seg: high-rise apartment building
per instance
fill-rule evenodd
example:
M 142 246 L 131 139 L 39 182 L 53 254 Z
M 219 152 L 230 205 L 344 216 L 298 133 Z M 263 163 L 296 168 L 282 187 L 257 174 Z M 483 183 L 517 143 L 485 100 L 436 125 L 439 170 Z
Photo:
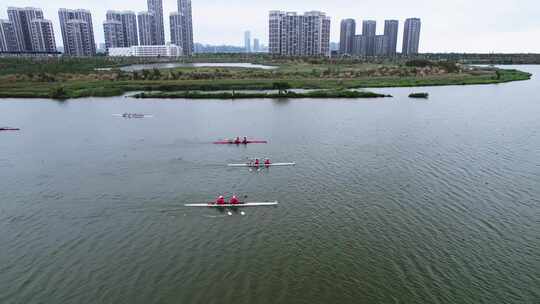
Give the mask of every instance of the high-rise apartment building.
M 397 20 L 385 20 L 384 33 L 384 34 L 387 38 L 387 47 L 384 53 L 386 53 L 384 55 L 390 56 L 394 56 L 396 53 L 398 35 L 399 21 Z
M 251 45 L 251 32 L 249 31 L 245 31 L 244 34 L 244 48 L 246 53 L 250 53 L 252 52 Z
M 32 43 L 32 28 L 31 24 L 32 20 L 37 19 L 43 19 L 43 14 L 42 10 L 38 8 L 28 7 L 23 8 L 13 7 L 8 7 L 7 11 L 9 19 L 12 24 L 14 29 L 17 42 L 18 50 L 23 52 L 27 52 L 34 51 Z
M 308 12 L 302 15 L 292 12 L 270 11 L 269 16 L 269 50 L 271 54 L 285 56 L 330 56 L 330 19 L 325 13 L 316 11 Z
M 155 28 L 156 24 L 155 19 L 155 14 L 152 12 L 140 12 L 137 17 L 138 19 L 139 35 L 139 39 L 140 45 L 146 46 L 151 45 L 156 45 L 158 44 L 154 37 L 156 37 L 155 32 L 156 32 Z
M 73 10 L 62 8 L 59 11 L 59 17 L 64 47 L 64 54 L 71 56 L 95 56 L 96 52 L 96 45 L 94 36 L 92 18 L 91 14 L 88 10 L 80 9 Z
M 138 45 L 137 19 L 136 14 L 131 11 L 107 11 L 106 18 L 108 20 L 113 20 L 118 21 L 122 23 L 122 28 L 124 40 L 123 46 L 124 45 L 127 47 L 131 46 Z
M 281 28 L 282 20 L 286 13 L 281 11 L 270 11 L 269 16 L 269 54 L 281 54 L 281 34 L 282 30 Z
M 405 20 L 404 31 L 403 43 L 402 54 L 407 56 L 414 55 L 418 54 L 419 50 L 419 45 L 421 25 L 421 20 L 418 18 L 410 18 Z
M 191 56 L 194 49 L 193 36 L 192 9 L 191 0 L 178 0 L 178 12 L 176 13 L 178 17 L 176 25 L 181 35 L 179 35 L 180 39 L 177 44 L 182 47 L 183 53 L 186 56 Z
M 375 47 L 376 25 L 376 21 L 374 20 L 364 20 L 362 23 L 362 35 L 366 37 L 367 41 L 366 40 L 367 46 L 367 55 L 370 56 L 374 56 L 375 54 Z
M 124 32 L 123 25 L 121 21 L 113 20 L 106 20 L 103 24 L 106 49 L 124 47 L 128 47 L 124 36 Z
M 182 17 L 179 12 L 175 12 L 170 14 L 170 27 L 171 43 L 174 45 L 181 47 L 183 42 L 183 26 Z
M 340 40 L 339 53 L 343 55 L 346 54 L 352 55 L 353 51 L 354 38 L 356 34 L 356 23 L 354 19 L 345 19 L 341 21 Z
M 82 20 L 78 19 L 67 20 L 64 24 L 66 40 L 64 42 L 64 52 L 66 55 L 79 57 L 86 56 L 92 56 L 96 53 L 92 53 L 92 49 L 96 47 L 95 44 L 90 44 L 87 36 L 90 30 L 88 23 Z
M 165 43 L 164 25 L 163 6 L 162 0 L 147 0 L 148 7 L 148 11 L 153 12 L 154 16 L 154 23 L 155 21 L 154 31 L 156 31 L 152 34 L 156 36 L 152 40 L 154 45 L 164 45 Z
M 182 42 L 182 32 L 181 17 L 179 13 L 177 12 L 172 12 L 174 13 L 170 13 L 169 19 L 170 29 L 170 36 L 171 34 L 170 40 L 172 44 L 177 45 Z
M 121 20 L 123 28 L 123 32 L 126 46 L 135 46 L 139 44 L 138 41 L 137 23 L 137 19 L 136 14 L 132 11 L 124 11 L 122 13 Z
M 57 52 L 55 37 L 52 23 L 50 20 L 42 19 L 34 19 L 30 22 L 31 28 L 32 51 L 37 52 Z
M 15 30 L 11 21 L 0 19 L 0 52 L 15 52 L 19 50 L 18 48 Z

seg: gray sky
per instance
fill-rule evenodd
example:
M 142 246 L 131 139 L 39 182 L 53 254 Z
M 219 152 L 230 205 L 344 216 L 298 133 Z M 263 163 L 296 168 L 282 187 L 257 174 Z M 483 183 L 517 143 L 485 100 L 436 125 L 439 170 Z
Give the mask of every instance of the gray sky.
M 243 45 L 243 31 L 251 30 L 253 38 L 260 38 L 263 44 L 267 44 L 267 18 L 269 10 L 305 11 L 318 10 L 326 12 L 332 19 L 332 42 L 339 42 L 339 21 L 344 18 L 354 18 L 358 22 L 363 19 L 373 19 L 378 21 L 378 33 L 382 32 L 384 19 L 400 19 L 400 33 L 403 29 L 403 20 L 408 17 L 418 17 L 422 19 L 421 52 L 533 52 L 540 53 L 540 0 L 453 0 L 449 1 L 433 0 L 294 0 L 193 0 L 194 41 L 203 43 Z M 103 42 L 103 23 L 107 9 L 141 11 L 146 10 L 146 0 L 0 0 L 0 18 L 7 18 L 7 6 L 33 6 L 43 8 L 46 19 L 51 19 L 55 25 L 56 44 L 61 45 L 61 36 L 58 20 L 58 8 L 85 8 L 92 12 L 96 42 Z M 169 13 L 177 10 L 176 0 L 163 0 L 166 37 L 169 41 L 168 19 Z

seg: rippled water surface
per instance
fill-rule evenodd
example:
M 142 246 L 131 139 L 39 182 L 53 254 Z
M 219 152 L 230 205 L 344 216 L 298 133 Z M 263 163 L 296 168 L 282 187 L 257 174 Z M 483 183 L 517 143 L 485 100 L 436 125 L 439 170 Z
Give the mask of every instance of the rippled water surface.
M 135 71 L 139 71 L 147 69 L 169 69 L 181 67 L 214 67 L 218 68 L 222 67 L 237 68 L 244 68 L 263 69 L 267 70 L 270 69 L 274 69 L 277 67 L 266 65 L 247 63 L 155 63 L 153 64 L 140 64 L 123 67 L 122 66 L 121 70 L 131 72 Z
M 228 101 L 136 100 L 125 98 L 95 98 L 65 102 L 0 100 L 0 124 L 22 128 L 20 132 L 0 134 L 0 303 L 464 303 L 540 303 L 540 82 L 537 77 L 530 81 L 499 85 L 377 90 L 395 95 L 390 99 L 356 100 L 280 100 Z M 249 195 L 249 201 L 280 201 L 279 207 L 248 209 L 245 215 L 228 216 L 215 210 L 183 208 L 184 203 L 212 200 L 218 193 Z M 269 156 L 275 161 L 296 161 L 298 166 L 251 172 L 224 166 L 254 156 Z M 211 141 L 236 134 L 269 140 L 269 144 L 244 147 L 211 145 Z M 154 114 L 153 118 L 128 120 L 111 115 L 126 112 Z M 429 91 L 429 101 L 407 99 L 412 91 Z M 519 68 L 540 74 L 538 65 Z

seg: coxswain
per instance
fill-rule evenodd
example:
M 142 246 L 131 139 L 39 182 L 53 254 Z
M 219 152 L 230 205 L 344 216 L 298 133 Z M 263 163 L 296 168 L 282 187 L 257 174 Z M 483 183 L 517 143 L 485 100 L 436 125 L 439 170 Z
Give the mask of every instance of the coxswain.
M 230 204 L 233 205 L 238 205 L 240 203 L 236 195 L 233 195 L 231 199 L 230 200 Z
M 218 197 L 216 201 L 216 204 L 219 205 L 225 205 L 225 201 L 224 196 L 222 196 L 222 195 Z
M 265 159 L 264 164 L 267 168 L 268 167 L 272 164 L 271 163 L 270 159 L 266 158 L 268 159 Z
M 242 142 L 242 144 L 248 144 L 248 141 L 246 136 L 244 136 Z
M 241 137 L 236 137 L 235 141 L 233 142 L 236 144 L 240 144 L 241 143 L 240 138 Z

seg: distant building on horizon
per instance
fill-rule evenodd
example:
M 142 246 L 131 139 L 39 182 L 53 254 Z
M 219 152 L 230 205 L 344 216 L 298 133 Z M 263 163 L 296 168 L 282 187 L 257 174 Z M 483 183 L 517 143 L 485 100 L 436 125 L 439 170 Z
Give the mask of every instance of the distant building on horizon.
M 258 38 L 254 38 L 253 41 L 253 52 L 257 53 L 260 52 L 261 52 L 260 40 Z
M 356 34 L 356 23 L 354 19 L 345 19 L 341 21 L 340 36 L 340 40 L 339 53 L 342 55 L 352 55 L 353 51 L 354 38 Z
M 396 55 L 397 45 L 399 26 L 399 21 L 397 20 L 385 20 L 384 32 L 384 36 L 388 37 L 387 38 L 387 46 L 384 55 L 389 56 L 394 56 Z
M 405 20 L 404 31 L 403 42 L 402 55 L 408 56 L 415 55 L 419 53 L 419 46 L 421 26 L 421 20 L 418 18 L 410 18 Z
M 323 12 L 315 11 L 307 12 L 302 15 L 300 15 L 295 12 L 270 11 L 269 16 L 269 52 L 274 55 L 289 56 L 330 56 L 330 30 L 331 22 L 329 17 Z
M 92 18 L 91 14 L 88 10 L 80 9 L 75 10 L 62 8 L 59 11 L 59 17 L 64 47 L 64 54 L 70 56 L 96 56 L 96 45 L 94 36 Z
M 156 37 L 155 33 L 156 33 L 155 27 L 156 27 L 155 15 L 153 12 L 145 11 L 144 12 L 140 12 L 137 16 L 139 32 L 139 44 L 146 46 L 153 45 L 157 45 Z
M 345 19 L 341 21 L 340 48 L 340 55 L 350 54 L 356 56 L 375 56 L 379 57 L 392 56 L 396 56 L 397 50 L 399 27 L 399 20 L 385 20 L 384 27 L 384 35 L 376 35 L 376 20 L 366 20 L 362 21 L 362 35 L 353 35 L 352 42 L 349 42 L 350 36 L 355 30 L 353 29 L 355 23 L 353 19 Z M 420 30 L 421 26 L 420 18 L 408 18 L 405 23 L 402 54 L 406 56 L 411 55 L 418 54 Z M 349 52 L 349 43 L 352 49 Z
M 0 19 L 0 52 L 15 52 L 19 50 L 18 48 L 15 30 L 11 21 L 2 19 Z
M 154 32 L 151 34 L 153 35 L 152 40 L 154 45 L 164 45 L 165 43 L 164 21 L 163 10 L 163 0 L 147 0 L 148 12 L 152 12 L 154 15 L 154 19 L 155 25 L 153 26 Z
M 249 31 L 245 31 L 244 34 L 244 48 L 246 53 L 250 53 L 252 52 L 251 45 L 251 32 Z
M 211 45 L 207 44 L 195 43 L 194 46 L 194 52 L 197 53 L 240 53 L 244 51 L 244 47 L 243 46 L 221 45 Z

